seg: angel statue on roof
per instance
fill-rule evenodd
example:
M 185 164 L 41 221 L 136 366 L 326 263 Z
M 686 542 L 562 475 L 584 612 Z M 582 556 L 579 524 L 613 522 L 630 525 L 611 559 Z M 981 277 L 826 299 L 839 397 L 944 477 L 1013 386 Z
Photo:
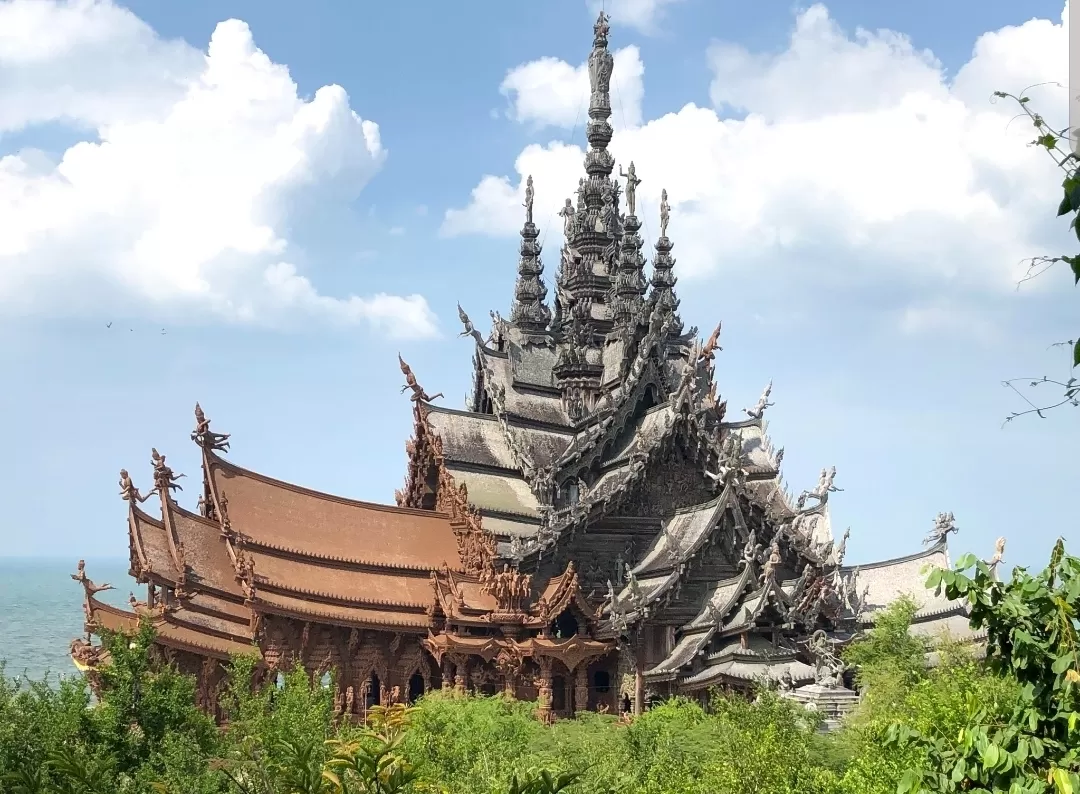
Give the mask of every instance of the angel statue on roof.
M 772 387 L 772 381 L 770 381 L 765 388 L 761 396 L 753 408 L 747 409 L 743 409 L 747 416 L 753 419 L 758 420 L 762 418 L 766 409 L 775 405 L 769 399 Z

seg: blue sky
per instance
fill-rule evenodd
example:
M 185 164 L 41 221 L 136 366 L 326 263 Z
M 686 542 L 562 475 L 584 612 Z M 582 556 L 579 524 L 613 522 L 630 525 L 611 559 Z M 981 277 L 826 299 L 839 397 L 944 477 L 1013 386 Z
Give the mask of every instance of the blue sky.
M 469 381 L 471 347 L 457 336 L 456 301 L 476 319 L 508 308 L 515 270 L 522 176 L 534 173 L 549 277 L 561 242 L 554 210 L 575 187 L 583 142 L 581 85 L 596 5 L 585 0 L 527 3 L 309 3 L 204 1 L 128 3 L 0 0 L 0 302 L 0 406 L 6 417 L 6 453 L 0 466 L 0 555 L 125 556 L 125 514 L 116 483 L 121 466 L 146 488 L 151 445 L 188 477 L 181 500 L 193 507 L 200 481 L 196 449 L 188 439 L 195 400 L 233 441 L 232 460 L 270 475 L 357 498 L 388 502 L 402 481 L 411 417 L 395 358 L 399 350 L 427 389 L 460 406 Z M 774 380 L 770 433 L 785 450 L 785 477 L 795 491 L 811 486 L 822 465 L 838 467 L 833 528 L 852 527 L 848 559 L 862 561 L 915 552 L 938 511 L 952 510 L 961 529 L 952 547 L 990 555 L 996 536 L 1007 536 L 1009 562 L 1039 565 L 1058 534 L 1075 541 L 1068 454 L 1078 440 L 1074 411 L 1001 425 L 1023 403 L 999 383 L 1007 377 L 1068 374 L 1065 356 L 1047 346 L 1075 333 L 1075 294 L 1062 271 L 1015 289 L 1023 257 L 1076 245 L 1053 217 L 1058 178 L 1048 160 L 1024 145 L 1031 134 L 989 92 L 1067 78 L 1061 1 L 753 4 L 689 0 L 614 0 L 616 157 L 636 161 L 648 236 L 660 187 L 669 188 L 683 318 L 705 330 L 724 320 L 718 389 L 737 411 Z M 1065 116 L 1065 90 L 1045 87 L 1032 97 L 1052 120 Z

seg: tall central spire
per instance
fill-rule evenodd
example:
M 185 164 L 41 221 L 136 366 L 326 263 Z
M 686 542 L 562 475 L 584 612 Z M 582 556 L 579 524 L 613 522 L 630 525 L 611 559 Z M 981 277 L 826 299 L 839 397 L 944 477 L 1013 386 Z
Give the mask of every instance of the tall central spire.
M 594 26 L 593 48 L 588 59 L 588 69 L 590 81 L 590 99 L 586 137 L 590 146 L 585 158 L 585 170 L 591 176 L 610 177 L 615 162 L 606 148 L 614 133 L 608 120 L 611 116 L 610 83 L 613 70 L 613 56 L 607 48 L 610 29 L 610 18 L 601 12 Z
M 560 265 L 560 286 L 573 305 L 573 316 L 585 325 L 588 331 L 580 338 L 593 339 L 593 332 L 604 332 L 603 324 L 610 322 L 609 313 L 604 305 L 611 283 L 612 262 L 621 233 L 619 210 L 620 186 L 611 179 L 615 159 L 607 148 L 612 138 L 610 88 L 614 63 L 613 55 L 608 49 L 609 17 L 601 12 L 593 27 L 593 45 L 587 62 L 590 85 L 590 95 L 586 135 L 589 146 L 584 159 L 585 177 L 579 181 L 576 209 L 568 202 L 564 209 L 566 242 Z M 560 305 L 563 312 L 569 307 Z
M 607 301 L 611 293 L 617 248 L 623 233 L 619 213 L 620 185 L 611 178 L 614 167 L 614 156 L 606 149 L 612 138 L 610 88 L 614 63 L 613 55 L 608 49 L 609 17 L 601 12 L 593 27 L 593 45 L 587 62 L 590 85 L 590 95 L 586 133 L 589 146 L 584 159 L 585 177 L 579 180 L 576 207 L 569 198 L 560 214 L 564 221 L 565 242 L 556 283 L 556 322 L 553 327 L 561 338 L 560 350 L 553 373 L 568 414 L 575 421 L 591 412 L 603 378 L 602 348 L 605 333 L 612 328 L 612 308 Z

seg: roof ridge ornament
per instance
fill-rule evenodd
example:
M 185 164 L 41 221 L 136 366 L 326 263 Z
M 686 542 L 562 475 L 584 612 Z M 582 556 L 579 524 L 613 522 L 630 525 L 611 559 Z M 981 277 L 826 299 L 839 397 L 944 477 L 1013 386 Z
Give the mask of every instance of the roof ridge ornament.
M 959 529 L 955 522 L 954 514 L 951 512 L 941 512 L 935 517 L 933 527 L 923 541 L 924 546 L 932 546 L 945 541 L 948 535 L 957 533 Z
M 145 495 L 141 495 L 139 490 L 133 483 L 126 469 L 120 469 L 120 477 L 119 484 L 121 488 L 120 495 L 124 500 L 129 502 L 132 507 L 137 503 L 143 503 L 157 492 L 157 489 L 152 490 Z
M 474 326 L 468 315 L 458 302 L 457 308 L 459 319 L 462 322 L 463 330 L 458 336 L 472 336 L 479 346 L 484 346 L 485 342 L 483 336 Z
M 200 404 L 196 402 L 194 411 L 197 424 L 191 434 L 191 438 L 198 446 L 207 451 L 228 451 L 230 445 L 229 440 L 230 434 L 217 433 L 210 430 L 210 421 L 206 416 Z
M 759 420 L 763 418 L 765 410 L 775 404 L 769 400 L 773 386 L 772 380 L 770 380 L 758 400 L 755 406 L 749 409 L 743 409 L 743 411 L 750 419 Z
M 718 324 L 699 352 L 697 359 L 698 363 L 705 362 L 710 362 L 714 360 L 716 352 L 722 352 L 723 348 L 719 344 L 719 340 L 722 327 L 722 320 Z
M 158 452 L 155 447 L 151 449 L 151 456 L 154 476 L 155 490 L 168 499 L 172 490 L 183 490 L 176 480 L 187 476 L 182 474 L 175 474 L 172 468 L 166 464 L 166 456 Z
M 421 385 L 419 385 L 410 367 L 403 359 L 399 352 L 398 356 L 400 368 L 406 379 L 406 384 L 399 390 L 403 393 L 408 390 L 412 390 L 410 401 L 430 403 L 436 399 L 444 396 L 441 392 L 434 395 L 428 395 Z
M 818 483 L 813 490 L 806 490 L 801 493 L 796 502 L 796 508 L 801 512 L 815 511 L 822 507 L 828 502 L 829 494 L 835 492 L 841 492 L 845 489 L 838 488 L 833 484 L 836 476 L 836 467 L 834 466 L 828 469 L 822 468 Z M 806 501 L 809 497 L 817 500 L 817 504 L 807 508 Z
M 1002 561 L 1005 552 L 1006 542 L 1006 538 L 1003 536 L 998 538 L 995 543 L 995 548 L 993 556 L 989 559 L 984 562 L 996 579 L 997 569 Z

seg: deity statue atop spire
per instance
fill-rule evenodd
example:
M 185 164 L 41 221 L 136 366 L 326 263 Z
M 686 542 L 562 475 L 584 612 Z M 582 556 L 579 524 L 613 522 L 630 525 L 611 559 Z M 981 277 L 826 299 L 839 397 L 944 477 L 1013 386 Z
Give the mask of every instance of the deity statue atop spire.
M 610 17 L 601 11 L 594 26 L 594 37 L 593 48 L 588 61 L 591 93 L 594 99 L 601 95 L 607 96 L 609 89 L 610 80 L 613 68 L 613 57 L 607 49 Z
M 627 184 L 625 192 L 628 215 L 636 215 L 636 189 L 642 180 L 637 177 L 634 162 L 631 161 L 625 173 L 620 166 L 619 175 L 627 180 Z
M 529 224 L 533 223 L 534 190 L 533 179 L 531 173 L 527 178 L 525 193 L 525 199 L 524 206 L 526 210 L 526 223 Z
M 666 189 L 663 189 L 661 194 L 660 211 L 660 238 L 666 238 L 668 225 L 670 218 L 670 206 L 668 202 L 668 195 Z

